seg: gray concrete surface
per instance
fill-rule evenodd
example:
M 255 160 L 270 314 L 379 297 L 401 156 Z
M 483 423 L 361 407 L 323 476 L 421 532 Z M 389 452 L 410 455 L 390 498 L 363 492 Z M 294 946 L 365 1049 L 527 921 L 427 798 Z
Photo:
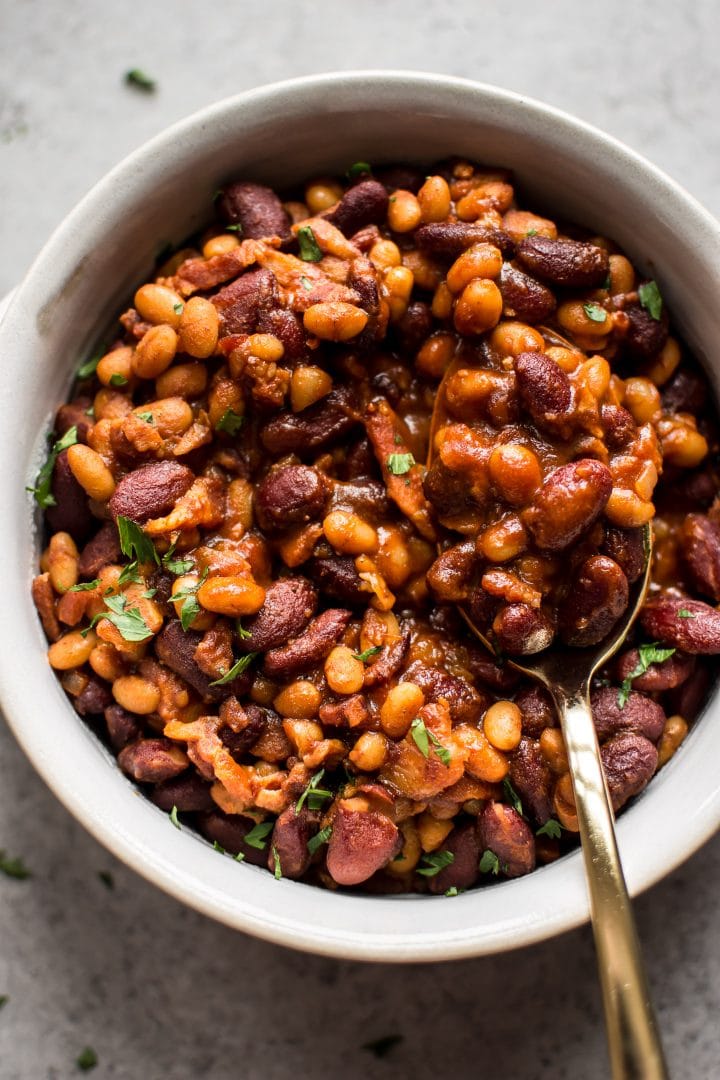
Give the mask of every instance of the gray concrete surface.
M 0 727 L 0 848 L 23 856 L 34 875 L 24 882 L 0 876 L 0 994 L 10 998 L 0 1010 L 0 1076 L 5 1080 L 59 1080 L 80 1075 L 74 1060 L 86 1044 L 96 1049 L 98 1080 L 244 1080 L 428 1078 L 502 1076 L 511 1080 L 599 1080 L 607 1070 L 591 939 L 586 929 L 511 955 L 435 967 L 403 968 L 342 963 L 295 954 L 233 933 L 181 907 L 119 865 L 70 818 L 39 781 L 5 729 Z M 393 1 L 323 4 L 302 0 L 188 2 L 184 0 L 104 0 L 3 0 L 0 11 L 0 292 L 15 284 L 50 231 L 85 190 L 124 154 L 173 120 L 220 97 L 276 78 L 338 68 L 407 67 L 479 78 L 545 99 L 606 128 L 665 168 L 716 213 L 720 213 L 720 140 L 716 113 L 720 87 L 720 12 L 714 0 L 582 3 L 573 0 Z M 638 918 L 674 1078 L 709 1080 L 720 1075 L 720 906 L 720 837 L 637 903 Z M 138 65 L 158 79 L 158 93 L 147 97 L 121 85 L 122 72 Z M 403 1040 L 381 1061 L 362 1048 L 363 1043 L 393 1033 Z M 112 892 L 97 878 L 100 870 L 113 873 Z

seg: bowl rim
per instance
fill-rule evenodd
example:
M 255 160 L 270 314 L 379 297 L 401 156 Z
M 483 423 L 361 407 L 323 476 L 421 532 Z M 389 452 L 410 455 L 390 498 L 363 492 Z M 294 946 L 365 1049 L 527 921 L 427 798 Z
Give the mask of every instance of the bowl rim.
M 28 758 L 60 801 L 100 843 L 142 876 L 191 907 L 224 923 L 275 943 L 319 954 L 359 960 L 415 962 L 476 956 L 529 945 L 587 922 L 589 911 L 579 851 L 553 865 L 537 869 L 529 878 L 499 883 L 480 893 L 494 893 L 492 929 L 454 930 L 452 926 L 428 936 L 410 927 L 388 933 L 377 930 L 386 912 L 401 905 L 410 915 L 413 905 L 440 903 L 443 898 L 348 896 L 289 881 L 276 882 L 264 871 L 258 871 L 252 904 L 215 883 L 221 876 L 210 863 L 218 856 L 189 832 L 165 837 L 165 851 L 158 851 L 149 817 L 147 835 L 130 831 L 124 822 L 99 811 L 97 792 L 61 768 L 59 758 L 22 718 L 23 666 L 13 654 L 11 637 L 0 630 L 0 702 L 8 724 Z M 150 159 L 163 157 L 176 142 L 230 115 L 240 116 L 242 110 L 266 109 L 287 95 L 310 95 L 331 90 L 363 92 L 384 86 L 407 92 L 414 89 L 433 90 L 449 101 L 453 94 L 471 94 L 480 102 L 523 113 L 611 153 L 650 180 L 657 190 L 684 208 L 698 236 L 702 232 L 720 248 L 720 227 L 714 217 L 679 184 L 619 140 L 551 105 L 486 83 L 418 71 L 368 69 L 314 74 L 267 84 L 224 99 L 199 110 L 169 126 L 126 156 L 98 181 L 62 221 L 33 262 L 0 321 L 0 348 L 12 367 L 12 333 L 19 334 L 24 311 L 39 308 L 35 294 L 42 297 L 44 269 L 112 194 L 116 184 Z M 620 853 L 631 847 L 638 861 L 625 865 L 630 894 L 639 894 L 679 865 L 715 832 L 720 824 L 720 784 L 702 791 L 699 805 L 662 851 L 643 858 L 633 827 L 633 814 L 647 801 L 644 794 L 618 823 Z M 328 913 L 333 902 L 342 904 L 351 924 L 339 927 L 292 917 L 293 899 L 299 889 L 310 889 Z M 567 889 L 562 901 L 517 916 L 518 892 L 526 881 L 544 882 L 549 874 Z M 654 803 L 676 774 L 676 759 L 654 779 L 649 794 Z M 10 468 L 0 475 L 0 499 L 19 478 Z M 468 911 L 477 890 L 455 898 L 452 911 Z M 697 758 L 702 752 L 695 727 L 686 743 Z M 0 406 L 4 416 L 15 403 L 13 395 L 3 390 Z M 0 454 L 12 449 L 5 426 L 0 424 Z M 78 723 L 78 739 L 95 738 L 86 726 Z M 58 683 L 57 703 L 69 708 Z M 0 533 L 0 561 L 7 547 Z M 192 841 L 191 872 L 185 866 Z M 28 594 L 17 602 L 32 606 Z

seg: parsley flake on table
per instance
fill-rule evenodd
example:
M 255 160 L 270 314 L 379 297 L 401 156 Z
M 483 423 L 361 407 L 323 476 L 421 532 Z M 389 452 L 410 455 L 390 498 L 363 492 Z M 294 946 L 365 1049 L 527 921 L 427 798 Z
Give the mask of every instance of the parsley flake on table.
M 650 281 L 640 285 L 638 289 L 638 293 L 641 305 L 655 321 L 659 321 L 662 315 L 663 301 L 658 285 L 654 280 Z
M 34 495 L 36 501 L 41 508 L 46 509 L 56 505 L 56 501 L 51 492 L 52 477 L 56 461 L 60 453 L 78 442 L 77 426 L 73 425 L 61 438 L 54 442 L 44 464 L 37 475 L 35 486 L 26 489 Z
M 322 259 L 323 254 L 317 242 L 314 232 L 310 226 L 303 226 L 298 229 L 297 236 L 299 247 L 300 258 L 304 261 L 311 262 L 318 262 Z
M 10 999 L 8 995 L 0 995 L 0 1009 L 1 1009 L 8 1003 Z
M 263 850 L 267 844 L 267 839 L 274 827 L 274 821 L 257 823 L 244 837 L 244 843 L 259 850 Z
M 99 880 L 104 884 L 106 888 L 110 890 L 114 889 L 114 880 L 113 876 L 110 872 L 106 871 L 99 871 L 98 876 Z
M 562 832 L 562 827 L 558 821 L 550 817 L 543 826 L 536 830 L 536 836 L 546 836 L 552 839 L 560 839 Z
M 443 851 L 428 853 L 424 854 L 421 861 L 422 865 L 417 869 L 417 873 L 426 877 L 433 877 L 440 873 L 441 870 L 453 863 L 455 857 L 453 853 L 445 850 Z
M 392 453 L 387 459 L 386 463 L 388 470 L 392 475 L 399 476 L 407 474 L 416 463 L 412 453 Z
M 586 315 L 591 321 L 601 323 L 606 321 L 607 313 L 604 308 L 594 302 L 583 303 L 583 309 Z
M 19 880 L 24 880 L 32 876 L 31 873 L 24 864 L 23 860 L 18 857 L 11 858 L 6 855 L 5 851 L 0 850 L 0 872 L 9 877 Z
M 234 437 L 238 434 L 245 421 L 245 417 L 228 407 L 220 418 L 215 426 L 215 430 L 222 432 Z
M 219 678 L 211 682 L 209 685 L 214 686 L 224 685 L 232 681 L 240 675 L 244 673 L 258 654 L 255 652 L 251 652 L 238 659 L 235 663 L 226 673 Z
M 382 646 L 373 646 L 359 653 L 353 654 L 355 659 L 364 663 L 376 656 L 376 655 L 382 651 Z
M 88 1046 L 83 1049 L 76 1060 L 76 1065 L 80 1070 L 85 1072 L 94 1069 L 98 1063 L 98 1058 L 94 1049 Z
M 639 660 L 635 667 L 623 681 L 618 693 L 618 705 L 621 709 L 625 707 L 632 689 L 633 680 L 644 674 L 652 663 L 661 663 L 670 658 L 675 652 L 676 648 L 663 648 L 656 642 L 654 643 L 640 645 L 638 650 Z
M 327 799 L 331 799 L 335 796 L 333 792 L 319 787 L 320 782 L 324 775 L 325 770 L 321 769 L 311 777 L 307 786 L 299 798 L 296 804 L 296 813 L 300 812 L 306 800 L 308 804 L 308 808 L 312 810 L 321 809 L 323 802 Z
M 376 1058 L 383 1058 L 396 1046 L 404 1040 L 404 1036 L 397 1034 L 390 1034 L 368 1042 L 362 1045 L 361 1049 L 368 1051 L 373 1054 Z
M 125 83 L 145 93 L 152 93 L 156 90 L 157 84 L 155 80 L 149 76 L 139 68 L 134 68 L 127 71 L 124 76 Z
M 503 779 L 503 789 L 507 800 L 521 817 L 523 815 L 523 809 L 521 800 L 508 778 Z
M 327 825 L 316 834 L 307 841 L 307 850 L 312 856 L 319 848 L 330 840 L 332 833 L 332 827 Z
M 127 558 L 136 560 L 140 563 L 154 562 L 159 565 L 160 561 L 158 554 L 152 541 L 144 532 L 138 524 L 123 515 L 119 515 L 116 522 L 118 530 L 121 551 Z
M 498 857 L 495 853 L 487 848 L 482 854 L 479 863 L 479 871 L 486 874 L 491 873 L 495 875 L 499 874 L 500 865 Z

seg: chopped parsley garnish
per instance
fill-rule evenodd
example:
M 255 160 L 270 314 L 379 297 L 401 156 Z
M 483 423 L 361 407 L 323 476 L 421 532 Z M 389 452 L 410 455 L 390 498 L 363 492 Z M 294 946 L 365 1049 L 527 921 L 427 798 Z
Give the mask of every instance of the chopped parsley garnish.
M 274 867 L 274 876 L 276 880 L 280 880 L 282 877 L 282 870 L 279 855 L 274 845 L 272 848 L 272 852 Z
M 332 833 L 332 826 L 327 825 L 307 842 L 307 850 L 312 856 L 319 848 L 330 840 Z
M 451 756 L 449 751 L 426 726 L 422 718 L 416 717 L 413 721 L 410 729 L 413 740 L 418 748 L 425 758 L 429 758 L 430 746 L 431 742 L 439 759 L 446 767 L 450 764 Z
M 159 557 L 152 541 L 144 532 L 138 524 L 126 517 L 119 515 L 117 519 L 117 525 L 121 550 L 127 558 L 136 560 L 140 563 L 154 562 L 159 565 L 160 561 Z
M 243 228 L 241 223 L 234 223 L 225 226 L 225 230 L 231 232 L 237 233 L 240 236 L 243 232 Z
M 607 313 L 604 308 L 596 303 L 589 302 L 583 304 L 583 309 L 586 315 L 591 321 L 601 323 L 606 321 Z
M 225 854 L 225 848 L 220 845 L 216 839 L 212 844 L 214 850 L 222 854 Z
M 4 851 L 0 849 L 0 872 L 9 877 L 19 880 L 24 880 L 32 876 L 30 870 L 28 870 L 21 858 L 17 857 L 11 858 L 6 856 Z
M 490 873 L 497 875 L 500 869 L 500 863 L 496 854 L 487 848 L 482 854 L 479 863 L 479 871 L 486 874 Z
M 232 681 L 244 673 L 258 654 L 254 652 L 251 652 L 238 659 L 235 663 L 226 673 L 219 678 L 211 682 L 209 685 L 214 686 L 224 685 Z
M 236 630 L 238 637 L 242 640 L 246 640 L 251 638 L 252 634 L 242 626 L 241 619 L 236 620 Z
M 353 654 L 355 659 L 365 663 L 382 651 L 383 646 L 373 646 L 359 653 Z
M 144 581 L 138 570 L 138 565 L 137 560 L 132 560 L 122 571 L 117 581 L 120 586 L 131 583 L 135 583 L 139 584 Z M 105 594 L 108 595 L 112 593 L 112 588 Z
M 503 779 L 503 789 L 507 800 L 521 817 L 523 814 L 523 809 L 521 800 L 508 778 Z
M 268 837 L 274 827 L 274 821 L 257 823 L 244 837 L 244 843 L 259 850 L 263 850 L 266 846 Z
M 178 829 L 182 828 L 178 819 L 178 812 L 177 808 L 174 804 L 169 814 L 169 818 L 172 824 Z
M 132 642 L 143 642 L 154 635 L 145 621 L 138 607 L 127 607 L 127 598 L 123 595 L 112 595 L 103 597 L 107 610 L 94 616 L 89 626 L 80 632 L 84 638 L 100 620 L 106 619 L 117 628 L 124 640 Z
M 543 826 L 536 830 L 536 836 L 546 836 L 553 839 L 560 839 L 562 832 L 562 827 L 558 821 L 550 817 Z
M 124 79 L 127 84 L 136 88 L 146 93 L 153 93 L 156 88 L 156 81 L 140 69 L 136 68 L 128 70 L 125 74 Z
M 240 862 L 244 861 L 245 857 L 244 853 L 240 852 L 238 852 L 233 858 L 235 862 L 236 861 Z
M 215 426 L 215 430 L 222 432 L 234 437 L 238 434 L 243 425 L 245 420 L 244 416 L 235 412 L 232 408 L 227 408 Z
M 678 612 L 678 617 L 684 619 L 692 619 L 696 618 L 696 614 L 692 612 L 686 608 L 681 608 Z
M 611 276 L 610 272 L 608 272 L 602 286 L 603 289 L 609 291 L 612 285 Z
M 85 1072 L 94 1069 L 98 1063 L 98 1058 L 96 1052 L 90 1047 L 85 1047 L 76 1059 L 76 1065 L 80 1070 Z
M 149 412 L 136 413 L 137 418 L 151 425 L 155 424 L 153 413 Z
M 173 310 L 176 315 L 181 315 L 184 310 L 184 305 L 181 301 L 173 305 Z
M 459 890 L 456 886 L 452 886 L 446 890 L 444 894 L 445 897 L 454 897 L 458 895 L 465 890 Z
M 538 235 L 538 230 L 534 228 L 530 228 L 532 229 L 527 230 L 525 236 L 528 237 L 532 237 Z
M 301 275 L 300 282 L 303 288 L 307 291 L 311 291 L 313 287 L 312 282 L 305 275 Z
M 106 888 L 110 890 L 114 889 L 114 880 L 113 876 L 110 872 L 106 871 L 99 871 L 98 876 L 99 880 L 104 884 Z
M 417 869 L 417 873 L 423 876 L 429 877 L 433 877 L 440 873 L 440 871 L 454 862 L 454 853 L 447 851 L 439 851 L 441 852 L 428 853 L 423 855 L 422 860 L 423 865 Z
M 35 486 L 26 488 L 34 495 L 36 501 L 41 508 L 45 509 L 56 505 L 56 501 L 51 492 L 52 475 L 56 461 L 60 453 L 78 442 L 77 426 L 73 425 L 60 439 L 54 442 L 47 459 L 37 475 Z
M 351 180 L 363 175 L 368 175 L 372 173 L 371 165 L 368 163 L 363 161 L 359 161 L 350 166 L 346 174 L 347 178 Z
M 361 1048 L 372 1053 L 375 1057 L 380 1059 L 385 1057 L 393 1048 L 403 1041 L 404 1037 L 398 1034 L 391 1034 L 363 1044 Z
M 111 386 L 116 387 L 121 387 L 127 385 L 128 381 L 128 378 L 120 373 L 113 373 L 110 377 L 109 382 Z
M 10 999 L 8 995 L 0 995 L 0 1009 L 1 1009 L 7 1004 Z
M 177 542 L 174 542 L 166 553 L 162 557 L 162 566 L 167 569 L 176 576 L 184 575 L 194 568 L 194 564 L 193 560 L 181 557 L 177 559 L 173 559 L 174 554 Z
M 618 694 L 618 706 L 622 709 L 626 704 L 632 689 L 632 681 L 646 672 L 651 664 L 661 663 L 671 657 L 676 652 L 675 648 L 661 648 L 657 642 L 638 646 L 639 660 L 635 667 L 623 681 Z
M 638 292 L 641 306 L 647 311 L 654 320 L 659 321 L 662 314 L 663 300 L 658 286 L 654 279 L 639 286 Z
M 387 467 L 390 473 L 396 476 L 402 476 L 409 472 L 416 463 L 412 453 L 392 453 L 387 459 Z
M 104 354 L 102 353 L 98 353 L 83 363 L 78 369 L 76 374 L 78 379 L 85 379 L 95 374 L 99 362 Z
M 304 261 L 316 263 L 322 259 L 323 254 L 318 244 L 311 226 L 304 226 L 298 229 L 297 236 L 299 247 L 300 258 Z
M 91 591 L 97 588 L 101 582 L 97 578 L 91 581 L 79 583 L 71 587 L 66 591 L 70 592 L 78 592 Z
M 307 799 L 308 809 L 315 810 L 321 809 L 324 800 L 334 798 L 333 792 L 318 786 L 324 775 L 324 769 L 321 769 L 312 776 L 307 786 L 298 800 L 295 807 L 296 813 L 299 813 Z
M 197 598 L 197 592 L 207 577 L 210 570 L 206 567 L 201 577 L 193 584 L 185 586 L 171 595 L 171 602 L 183 601 L 180 611 L 180 617 L 182 629 L 187 631 L 196 617 L 200 614 L 201 609 L 200 604 Z

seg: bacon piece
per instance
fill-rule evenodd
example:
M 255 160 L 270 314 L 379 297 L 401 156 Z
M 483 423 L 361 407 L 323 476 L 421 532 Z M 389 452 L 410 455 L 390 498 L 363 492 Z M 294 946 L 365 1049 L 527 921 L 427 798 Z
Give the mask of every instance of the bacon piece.
M 436 533 L 430 517 L 429 506 L 423 491 L 422 480 L 423 468 L 415 463 L 407 473 L 396 475 L 390 470 L 388 463 L 392 455 L 409 454 L 406 438 L 406 428 L 387 401 L 380 400 L 370 404 L 367 411 L 366 428 L 378 461 L 389 496 L 409 519 L 424 538 L 434 542 Z
M 191 258 L 181 264 L 175 274 L 167 283 L 183 296 L 187 297 L 198 291 L 208 290 L 233 279 L 258 260 L 258 249 L 281 243 L 276 237 L 262 244 L 252 239 L 242 241 L 239 246 L 229 252 L 206 259 L 202 258 Z
M 186 494 L 179 499 L 169 515 L 148 521 L 143 528 L 149 536 L 161 535 L 175 530 L 192 528 L 198 526 L 209 528 L 216 527 L 222 524 L 224 516 L 224 485 L 217 479 L 203 477 L 196 479 Z

